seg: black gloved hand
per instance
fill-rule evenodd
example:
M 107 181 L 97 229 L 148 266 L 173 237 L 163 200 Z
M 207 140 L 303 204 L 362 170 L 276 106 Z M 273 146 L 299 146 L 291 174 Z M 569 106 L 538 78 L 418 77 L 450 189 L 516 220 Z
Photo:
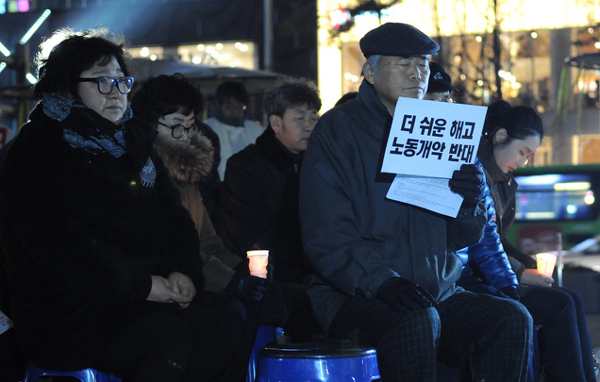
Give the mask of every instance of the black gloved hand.
M 501 288 L 501 292 L 503 293 L 510 298 L 516 301 L 520 301 L 520 295 L 516 286 L 512 285 Z
M 225 290 L 227 292 L 231 292 L 243 302 L 247 304 L 255 303 L 261 301 L 267 288 L 266 284 L 266 280 L 258 277 L 252 276 L 248 273 L 242 270 L 239 270 L 235 272 Z
M 460 169 L 460 171 L 454 171 L 452 178 L 449 181 L 449 186 L 452 192 L 459 194 L 464 198 L 462 205 L 465 208 L 474 208 L 480 200 L 484 198 L 485 182 L 486 182 L 481 163 L 477 162 L 476 164 L 463 164 Z
M 411 281 L 401 277 L 394 277 L 385 281 L 377 290 L 376 297 L 385 302 L 400 312 L 407 312 L 417 310 L 423 308 L 428 308 L 437 305 L 437 301 L 433 297 L 428 291 Z

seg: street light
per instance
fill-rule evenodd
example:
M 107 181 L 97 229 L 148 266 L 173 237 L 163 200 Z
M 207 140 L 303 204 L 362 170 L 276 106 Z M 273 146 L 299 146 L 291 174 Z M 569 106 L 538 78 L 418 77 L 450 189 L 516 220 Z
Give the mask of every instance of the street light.
M 12 55 L 9 49 L 0 42 L 0 52 L 4 57 L 0 56 L 0 72 L 8 66 L 16 67 L 19 75 L 18 81 L 23 82 L 26 78 L 27 74 L 29 74 L 29 56 L 28 41 L 44 22 L 48 18 L 51 13 L 51 9 L 46 9 L 35 22 L 27 31 L 20 40 L 19 44 L 23 46 L 21 49 L 17 44 L 17 55 Z
M 29 29 L 21 39 L 20 42 L 21 45 L 25 45 L 29 40 L 32 36 L 49 16 L 51 13 L 50 9 L 46 9 L 38 19 Z
M 0 41 L 0 54 L 1 52 L 4 56 L 8 57 L 12 54 L 11 53 Z

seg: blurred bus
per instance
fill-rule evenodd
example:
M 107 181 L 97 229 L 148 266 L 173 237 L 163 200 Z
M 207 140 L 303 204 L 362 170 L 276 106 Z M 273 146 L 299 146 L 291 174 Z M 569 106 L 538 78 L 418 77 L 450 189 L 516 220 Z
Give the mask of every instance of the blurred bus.
M 562 249 L 569 249 L 585 240 L 598 236 L 600 232 L 600 201 L 596 199 L 600 194 L 600 163 L 591 165 L 572 165 L 523 168 L 515 171 L 514 178 L 519 185 L 516 196 L 516 215 L 515 222 L 507 234 L 509 241 L 524 252 L 530 254 L 556 250 L 558 243 L 558 232 L 562 234 Z

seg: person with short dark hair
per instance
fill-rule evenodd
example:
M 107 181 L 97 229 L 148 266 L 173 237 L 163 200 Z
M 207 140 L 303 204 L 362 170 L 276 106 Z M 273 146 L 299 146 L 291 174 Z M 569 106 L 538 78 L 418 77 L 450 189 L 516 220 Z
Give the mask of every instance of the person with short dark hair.
M 467 292 L 456 286 L 462 266 L 454 251 L 479 241 L 487 219 L 483 194 L 485 180 L 480 165 L 462 165 L 449 180 L 450 189 L 464 198 L 457 218 L 445 217 L 424 209 L 386 198 L 394 174 L 381 173 L 382 147 L 391 125 L 397 103 L 404 97 L 422 99 L 425 94 L 429 75 L 429 56 L 440 48 L 437 43 L 413 26 L 400 23 L 387 23 L 368 32 L 359 42 L 366 59 L 363 69 L 363 80 L 356 98 L 330 110 L 319 119 L 306 153 L 300 181 L 300 208 L 302 235 L 307 256 L 316 273 L 308 291 L 315 314 L 327 334 L 359 345 L 376 347 L 381 381 L 438 381 L 436 359 L 446 363 L 468 354 L 472 362 L 473 381 L 526 381 L 533 322 L 525 308 L 516 301 Z
M 0 173 L 0 244 L 4 253 L 10 295 L 9 299 L 17 338 L 28 359 L 38 367 L 56 370 L 76 370 L 91 368 L 118 375 L 135 382 L 228 381 L 227 372 L 242 337 L 242 316 L 237 310 L 239 303 L 216 298 L 205 293 L 198 237 L 194 224 L 153 145 L 157 131 L 147 123 L 134 117 L 126 100 L 135 80 L 129 74 L 123 40 L 102 27 L 77 33 L 65 27 L 43 43 L 37 59 L 39 80 L 34 88 L 34 95 L 40 100 L 7 151 Z
M 279 322 L 265 322 L 260 320 L 263 303 L 272 303 L 268 297 L 272 295 L 270 275 L 265 279 L 250 274 L 247 260 L 229 251 L 216 233 L 197 184 L 212 170 L 214 148 L 209 139 L 201 133 L 196 117 L 202 111 L 203 97 L 198 86 L 177 72 L 175 75 L 162 75 L 147 79 L 132 97 L 131 106 L 136 115 L 150 123 L 158 132 L 154 147 L 164 163 L 181 195 L 183 206 L 190 212 L 200 239 L 200 254 L 204 263 L 203 270 L 206 290 L 217 293 L 228 293 L 243 304 L 245 322 L 244 329 L 244 342 L 230 367 L 229 379 L 238 381 L 245 376 L 247 367 L 259 324 L 279 325 Z M 282 319 L 284 315 L 283 310 L 278 315 Z
M 270 251 L 270 262 L 273 266 L 275 279 L 280 288 L 290 316 L 284 325 L 285 332 L 295 343 L 309 340 L 316 334 L 320 334 L 320 329 L 313 316 L 306 290 L 313 274 L 305 259 L 300 232 L 298 212 L 298 185 L 303 156 L 321 107 L 321 101 L 317 90 L 312 84 L 295 81 L 282 84 L 270 91 L 265 98 L 264 104 L 269 126 L 256 142 L 230 158 L 228 162 L 220 200 L 216 210 L 216 218 L 220 233 L 228 247 L 243 256 L 250 249 L 266 249 Z
M 427 92 L 423 99 L 445 102 L 453 102 L 451 95 L 451 91 L 459 92 L 460 90 L 452 86 L 451 78 L 450 76 L 439 63 L 434 62 L 430 62 L 430 74 L 428 83 Z
M 216 88 L 215 101 L 216 107 L 214 116 L 204 121 L 218 136 L 220 147 L 219 146 L 220 158 L 218 169 L 220 179 L 223 180 L 228 159 L 234 154 L 244 149 L 247 145 L 255 142 L 257 138 L 265 129 L 258 123 L 247 118 L 247 108 L 249 100 L 249 96 L 245 87 L 241 82 L 233 81 L 225 81 Z

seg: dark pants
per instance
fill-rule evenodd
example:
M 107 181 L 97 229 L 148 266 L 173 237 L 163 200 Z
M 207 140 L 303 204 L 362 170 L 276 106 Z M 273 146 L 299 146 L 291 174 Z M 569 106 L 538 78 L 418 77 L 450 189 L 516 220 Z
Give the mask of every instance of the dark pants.
M 288 282 L 279 280 L 278 282 L 288 314 L 288 316 L 283 326 L 287 337 L 294 343 L 303 342 L 308 342 L 314 339 L 315 336 L 323 334 L 320 325 L 314 316 L 311 304 L 307 292 L 307 286 L 297 283 Z
M 521 302 L 528 310 L 533 318 L 535 324 L 542 325 L 540 342 L 542 359 L 549 369 L 556 382 L 595 382 L 594 368 L 590 336 L 588 329 L 583 302 L 579 294 L 564 288 L 544 287 L 532 286 L 521 298 Z
M 182 310 L 180 314 L 164 311 L 149 311 L 136 323 L 124 331 L 122 336 L 113 345 L 94 360 L 91 367 L 102 370 L 124 374 L 124 381 L 141 382 L 163 382 L 244 381 L 249 355 L 248 346 L 243 346 L 244 338 L 243 308 L 239 302 L 222 301 L 211 299 L 211 301 L 194 301 L 189 308 Z
M 517 302 L 486 295 L 464 292 L 455 294 L 439 304 L 437 308 L 420 309 L 406 314 L 398 312 L 382 301 L 359 296 L 349 297 L 332 322 L 328 335 L 338 338 L 348 339 L 359 345 L 376 347 L 382 382 L 399 381 L 422 382 L 437 382 L 436 361 L 439 353 L 440 359 L 457 359 L 467 354 L 471 355 L 474 379 L 478 381 L 495 382 L 514 382 L 526 380 L 532 335 L 532 319 L 523 306 Z

